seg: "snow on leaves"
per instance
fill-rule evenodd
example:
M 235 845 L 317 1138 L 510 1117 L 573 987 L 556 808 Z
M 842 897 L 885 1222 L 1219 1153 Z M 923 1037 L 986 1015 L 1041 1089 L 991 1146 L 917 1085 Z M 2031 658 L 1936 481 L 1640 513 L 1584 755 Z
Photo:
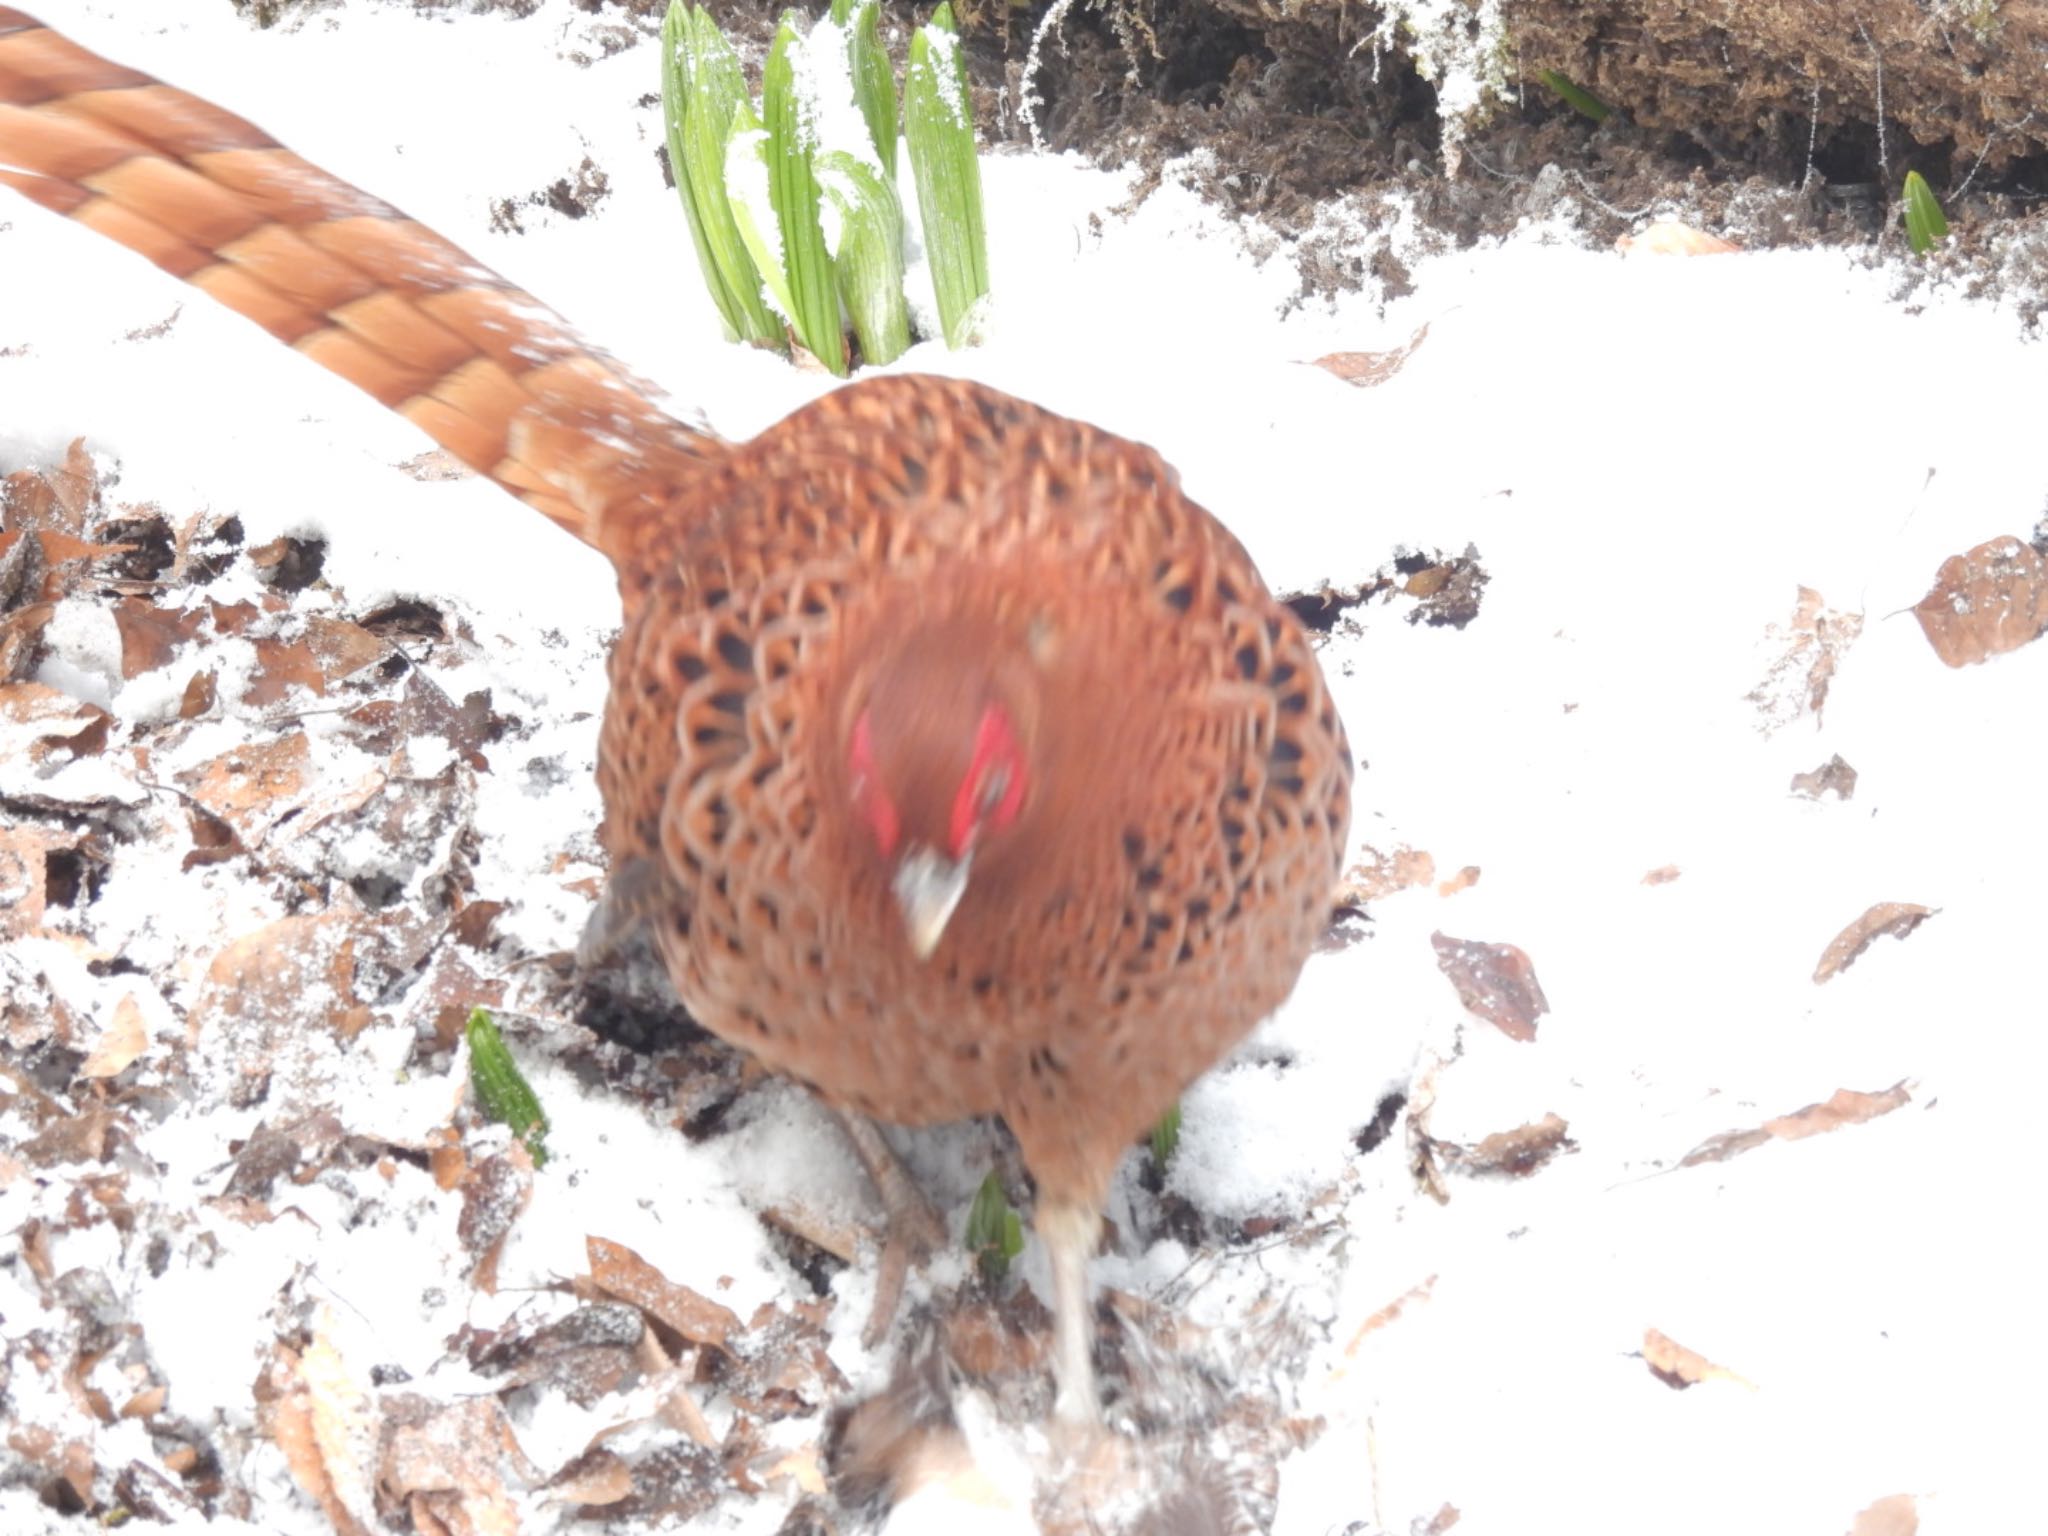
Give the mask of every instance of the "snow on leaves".
M 1771 626 L 1763 642 L 1771 658 L 1765 677 L 1746 696 L 1762 717 L 1761 729 L 1767 737 L 1809 714 L 1820 719 L 1839 660 L 1862 632 L 1864 615 L 1828 609 L 1819 591 L 1802 586 L 1791 618 L 1785 626 Z

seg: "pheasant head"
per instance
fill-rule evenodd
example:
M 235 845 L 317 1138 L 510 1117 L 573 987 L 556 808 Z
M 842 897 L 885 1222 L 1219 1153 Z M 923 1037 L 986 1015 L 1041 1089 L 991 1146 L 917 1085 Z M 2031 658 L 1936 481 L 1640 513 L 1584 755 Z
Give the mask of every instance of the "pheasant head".
M 934 952 L 972 877 L 977 862 L 1000 862 L 1013 853 L 1019 823 L 1034 795 L 1040 683 L 1036 666 L 989 624 L 964 618 L 926 623 L 908 633 L 879 659 L 850 697 L 846 740 L 847 796 L 901 910 L 911 951 L 921 960 Z

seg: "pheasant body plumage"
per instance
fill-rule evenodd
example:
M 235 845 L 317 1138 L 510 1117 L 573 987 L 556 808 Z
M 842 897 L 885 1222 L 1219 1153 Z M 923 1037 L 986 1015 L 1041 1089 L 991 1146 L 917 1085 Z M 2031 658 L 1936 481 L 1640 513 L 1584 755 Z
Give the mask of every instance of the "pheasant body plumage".
M 628 616 L 614 655 L 600 771 L 614 866 L 654 871 L 643 903 L 678 990 L 707 1026 L 852 1108 L 899 1124 L 1003 1113 L 1041 1184 L 1098 1200 L 1118 1154 L 1186 1085 L 1283 999 L 1322 924 L 1348 817 L 1349 764 L 1339 723 L 1305 636 L 1225 529 L 1175 491 L 1171 471 L 1150 451 L 971 384 L 900 376 L 843 388 L 702 470 L 703 520 L 643 522 L 622 578 Z M 922 631 L 1025 689 L 1037 772 L 1016 823 L 990 842 L 934 955 L 919 961 L 902 942 L 886 867 L 850 805 L 849 743 L 860 701 L 895 644 Z
M 626 373 L 445 242 L 298 161 L 242 120 L 102 60 L 0 7 L 0 179 L 150 255 L 404 412 L 458 455 L 601 548 L 618 568 L 624 619 L 611 661 L 599 770 L 612 879 L 602 922 L 646 927 L 684 1001 L 707 1027 L 847 1109 L 901 1124 L 1001 1113 L 1039 1186 L 1040 1227 L 1055 1251 L 1064 1412 L 1091 1412 L 1080 1277 L 1108 1181 L 1127 1145 L 1288 993 L 1323 923 L 1347 828 L 1352 760 L 1307 636 L 1226 529 L 1188 499 L 1153 451 L 968 382 L 902 375 L 846 385 L 746 443 L 725 444 L 662 413 Z

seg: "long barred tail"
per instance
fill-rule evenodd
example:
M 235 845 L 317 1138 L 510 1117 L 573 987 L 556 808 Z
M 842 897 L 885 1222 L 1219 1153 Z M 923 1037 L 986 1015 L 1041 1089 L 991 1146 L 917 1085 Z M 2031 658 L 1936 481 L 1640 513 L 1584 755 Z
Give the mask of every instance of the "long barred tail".
M 0 182 L 128 247 L 236 311 L 417 424 L 454 455 L 600 549 L 624 535 L 633 503 L 660 501 L 696 458 L 716 451 L 715 440 L 664 412 L 622 367 L 577 338 L 562 319 L 417 222 L 298 158 L 252 124 L 200 99 L 94 55 L 18 10 L 0 4 Z

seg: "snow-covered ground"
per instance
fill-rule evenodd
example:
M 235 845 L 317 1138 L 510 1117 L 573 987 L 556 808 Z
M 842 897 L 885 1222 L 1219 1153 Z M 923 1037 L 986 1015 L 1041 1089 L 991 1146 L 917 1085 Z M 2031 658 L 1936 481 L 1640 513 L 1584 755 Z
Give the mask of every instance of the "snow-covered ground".
M 1367 937 L 1310 963 L 1294 1001 L 1190 1098 L 1167 1187 L 1238 1244 L 1127 1243 L 1096 1275 L 1230 1334 L 1284 1312 L 1308 1342 L 1259 1367 L 1313 1430 L 1279 1466 L 1272 1529 L 1286 1536 L 1457 1528 L 1462 1532 L 1842 1532 L 1879 1499 L 1909 1495 L 1927 1533 L 2016 1529 L 2037 1515 L 2031 1318 L 2045 1283 L 2031 1165 L 2043 1067 L 2041 770 L 2048 645 L 1951 670 L 1911 614 L 1945 559 L 2043 517 L 2048 357 L 1999 309 L 1933 293 L 1896 303 L 1897 274 L 1827 250 L 1682 259 L 1589 249 L 1562 222 L 1466 252 L 1413 236 L 1411 294 L 1303 301 L 1284 241 L 1238 228 L 1169 181 L 1132 207 L 1128 177 L 1053 156 L 985 159 L 996 303 L 990 343 L 966 355 L 921 346 L 903 367 L 963 373 L 1158 446 L 1285 591 L 1354 587 L 1402 553 L 1474 557 L 1489 579 L 1466 627 L 1413 624 L 1408 600 L 1352 608 L 1324 653 L 1360 764 L 1355 864 L 1426 852 L 1435 875 L 1370 902 Z M 178 1417 L 214 1427 L 247 1530 L 329 1531 L 259 1422 L 254 1387 L 280 1336 L 314 1326 L 357 1392 L 388 1365 L 445 1398 L 500 1390 L 448 1358 L 457 1329 L 497 1327 L 607 1237 L 740 1315 L 809 1297 L 752 1212 L 789 1199 L 858 1211 L 866 1197 L 812 1109 L 786 1089 L 757 1089 L 730 1134 L 690 1143 L 638 1102 L 538 1061 L 553 1155 L 497 1264 L 497 1295 L 473 1292 L 453 1230 L 460 1198 L 406 1160 L 291 1189 L 301 1219 L 255 1221 L 218 1205 L 230 1152 L 280 1101 L 231 1108 L 220 1061 L 188 1102 L 155 1105 L 124 1170 L 176 1219 L 167 1251 L 71 1210 L 74 1186 L 16 1155 L 28 1132 L 16 1088 L 0 1080 L 0 1481 L 37 1482 L 37 1427 L 113 1469 L 161 1455 L 143 1416 L 102 1424 L 38 1357 L 71 1271 L 105 1277 Z M 590 765 L 612 591 L 603 562 L 485 484 L 404 473 L 426 440 L 246 324 L 82 229 L 0 195 L 0 471 L 55 465 L 81 432 L 118 502 L 239 516 L 251 547 L 284 533 L 325 537 L 325 580 L 355 614 L 393 595 L 427 597 L 474 628 L 482 651 L 445 688 L 487 688 L 527 731 L 477 782 L 477 886 L 514 903 L 496 932 L 532 954 L 572 947 L 595 875 Z M 733 435 L 758 430 L 826 384 L 719 342 L 674 196 L 659 180 L 652 45 L 556 0 L 520 22 L 366 4 L 257 32 L 219 0 L 40 0 L 39 14 L 88 45 L 223 103 L 467 246 Z M 50 986 L 91 1040 L 133 996 L 150 1042 L 124 1082 L 147 1098 L 156 1054 L 186 1049 L 192 991 L 223 948 L 286 913 L 229 862 L 187 870 L 166 856 L 8 945 L 7 984 Z M 413 1026 L 382 1014 L 345 1045 L 319 1031 L 279 1081 L 403 1146 L 429 1146 L 462 1095 L 461 1077 L 406 1071 Z M 113 710 L 114 738 L 174 713 L 186 672 L 125 679 L 111 619 L 81 598 L 53 621 L 41 682 Z M 1469 1014 L 1440 964 L 1436 933 L 1525 951 L 1550 1008 L 1522 1042 Z M 27 760 L 0 764 L 0 832 L 31 817 L 26 796 L 121 792 L 102 759 Z M 541 1398 L 513 1418 L 524 1454 L 552 1471 L 626 1411 Z M 518 234 L 493 230 L 492 205 L 573 173 L 587 154 L 611 190 L 582 220 L 524 207 Z M 854 1266 L 825 1329 L 849 1397 L 888 1376 L 856 1340 L 872 1266 Z M 1829 942 L 1878 902 L 1918 903 L 1934 915 L 1817 983 Z M 1471 1171 L 1482 1142 L 1559 1118 L 1566 1146 L 1524 1177 Z M 675 1529 L 775 1531 L 800 1477 L 672 1524 Z M 275 712 L 226 705 L 162 776 L 274 732 Z M 912 1153 L 962 1216 L 985 1146 L 968 1133 Z M 1428 328 L 1398 373 L 1358 388 L 1306 360 L 1402 346 Z M 1648 1367 L 1655 1331 L 1721 1369 L 1678 1391 Z M 72 1529 L 22 1487 L 0 1491 L 5 1530 Z M 1839 756 L 1856 771 L 1852 797 L 1795 793 L 1791 780 Z M 364 766 L 313 731 L 310 779 L 332 791 Z M 1408 1092 L 1410 1120 L 1364 1154 L 1356 1141 L 1389 1091 Z M 1147 1227 L 1133 1156 L 1115 1214 L 1126 1234 Z M 1820 1135 L 1800 1112 L 1846 1090 L 1847 1123 Z M 822 1433 L 815 1414 L 771 1426 L 792 1455 Z M 532 1498 L 525 1529 L 548 1530 L 561 1506 Z M 702 1388 L 715 1432 L 735 1410 Z

